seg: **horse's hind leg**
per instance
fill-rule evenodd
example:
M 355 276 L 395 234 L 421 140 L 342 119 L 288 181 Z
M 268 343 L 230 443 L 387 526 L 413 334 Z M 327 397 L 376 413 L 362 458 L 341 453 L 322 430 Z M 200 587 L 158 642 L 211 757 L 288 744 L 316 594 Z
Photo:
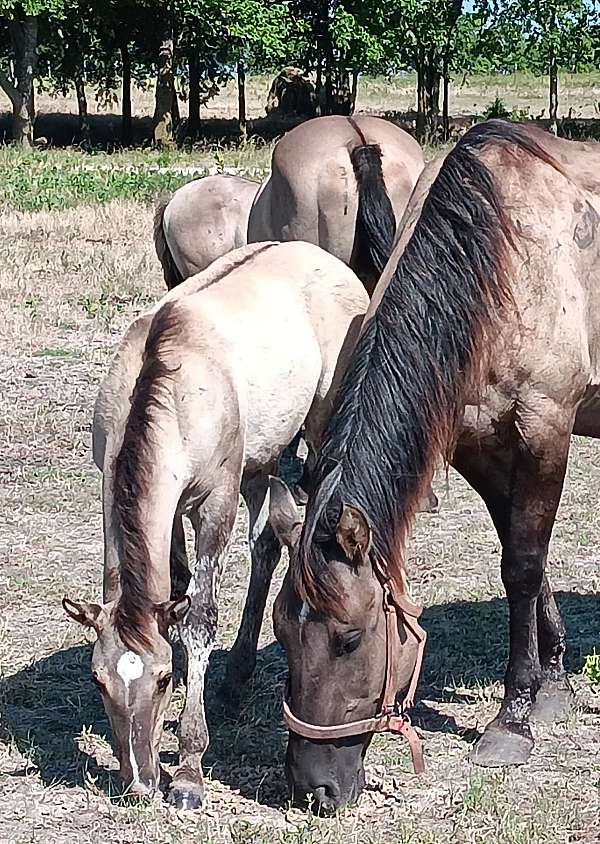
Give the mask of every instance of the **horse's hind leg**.
M 281 547 L 268 521 L 269 506 L 268 491 L 268 473 L 262 473 L 243 480 L 241 490 L 249 511 L 249 542 L 251 554 L 251 576 L 240 626 L 236 640 L 228 657 L 225 680 L 222 689 L 223 696 L 235 702 L 239 696 L 239 688 L 252 674 L 255 668 L 258 640 L 273 572 L 281 556 Z
M 563 666 L 563 658 L 565 650 L 565 629 L 548 580 L 544 577 L 541 592 L 537 602 L 537 620 L 539 653 L 542 676 L 541 685 L 532 708 L 531 717 L 537 721 L 550 722 L 566 720 L 572 709 L 574 695 Z
M 169 801 L 178 808 L 191 809 L 201 805 L 204 793 L 201 763 L 209 739 L 205 711 L 205 675 L 216 635 L 218 616 L 218 595 L 223 563 L 229 539 L 234 526 L 238 500 L 239 474 L 212 491 L 200 510 L 191 516 L 196 536 L 195 559 L 187 592 L 191 600 L 190 610 L 179 628 L 180 636 L 187 655 L 187 690 L 185 707 L 181 717 L 179 734 L 180 742 L 180 765 L 174 776 L 169 792 Z

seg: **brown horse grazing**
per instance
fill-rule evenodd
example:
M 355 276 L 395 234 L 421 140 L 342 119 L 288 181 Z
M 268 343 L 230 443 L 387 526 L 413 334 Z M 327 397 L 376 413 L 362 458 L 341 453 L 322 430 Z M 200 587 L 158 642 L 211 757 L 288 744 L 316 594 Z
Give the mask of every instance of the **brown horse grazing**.
M 203 798 L 201 762 L 208 740 L 204 703 L 204 679 L 217 627 L 219 584 L 241 492 L 248 507 L 252 571 L 241 626 L 229 659 L 225 685 L 233 692 L 253 673 L 258 637 L 272 572 L 280 556 L 280 546 L 268 522 L 268 482 L 283 449 L 303 424 L 308 442 L 316 446 L 331 409 L 331 402 L 369 301 L 359 279 L 341 262 L 311 244 L 299 243 L 249 245 L 215 261 L 207 271 L 182 283 L 131 326 L 99 392 L 94 415 L 94 460 L 102 470 L 105 548 L 103 605 L 64 600 L 67 614 L 98 633 L 92 660 L 92 676 L 100 689 L 112 729 L 122 778 L 133 794 L 146 795 L 158 788 L 160 772 L 158 754 L 164 712 L 172 689 L 172 656 L 168 626 L 178 623 L 187 658 L 187 699 L 180 726 L 180 765 L 171 784 L 170 799 L 177 807 L 194 808 Z M 189 515 L 195 534 L 195 559 L 189 571 L 181 515 Z
M 260 184 L 238 176 L 222 174 L 193 180 L 157 204 L 154 223 L 154 239 L 157 255 L 162 266 L 166 286 L 171 289 L 185 279 L 206 269 L 213 261 L 234 249 L 244 246 L 247 241 L 247 229 L 250 210 Z
M 353 268 L 371 295 L 390 254 L 397 222 L 401 219 L 415 184 L 424 166 L 421 148 L 411 136 L 395 125 L 380 118 L 365 116 L 354 117 L 328 116 L 310 120 L 296 127 L 279 140 L 273 152 L 271 175 L 261 188 L 253 204 L 248 225 L 248 241 L 277 240 L 304 240 L 320 246 Z
M 564 717 L 572 695 L 563 669 L 564 629 L 544 572 L 548 546 L 561 494 L 571 434 L 600 436 L 600 146 L 563 141 L 529 128 L 492 120 L 472 128 L 442 162 L 428 167 L 411 201 L 398 242 L 372 302 L 324 438 L 315 475 L 317 483 L 301 533 L 293 502 L 280 493 L 273 497 L 271 518 L 278 535 L 294 548 L 291 565 L 274 608 L 275 630 L 287 653 L 290 673 L 287 719 L 291 725 L 286 772 L 297 797 L 312 793 L 321 809 L 331 810 L 357 797 L 364 781 L 363 758 L 375 728 L 409 732 L 392 707 L 382 708 L 383 688 L 407 688 L 417 654 L 414 617 L 419 613 L 406 594 L 404 574 L 405 542 L 420 492 L 430 480 L 436 459 L 445 454 L 485 501 L 503 546 L 501 570 L 509 605 L 510 648 L 503 704 L 472 752 L 476 763 L 493 766 L 525 763 L 534 744 L 528 719 Z M 406 643 L 398 666 L 386 656 L 385 640 L 393 645 L 398 637 Z M 396 633 L 389 623 L 390 612 L 399 623 Z

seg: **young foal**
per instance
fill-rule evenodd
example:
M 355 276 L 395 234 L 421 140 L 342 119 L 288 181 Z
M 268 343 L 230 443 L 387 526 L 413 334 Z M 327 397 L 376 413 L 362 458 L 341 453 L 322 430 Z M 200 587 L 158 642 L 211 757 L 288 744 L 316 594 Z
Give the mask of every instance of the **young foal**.
M 510 647 L 503 704 L 474 749 L 474 761 L 489 767 L 525 763 L 533 746 L 529 717 L 564 717 L 572 696 L 563 670 L 564 630 L 544 572 L 550 537 L 562 489 L 571 433 L 600 436 L 600 284 L 600 146 L 562 141 L 528 128 L 492 120 L 471 129 L 445 159 L 426 169 L 407 210 L 404 229 L 373 299 L 324 438 L 302 535 L 290 496 L 273 500 L 272 520 L 280 536 L 294 548 L 292 563 L 275 605 L 275 631 L 286 650 L 290 667 L 288 777 L 297 796 L 314 795 L 318 806 L 329 811 L 357 797 L 364 783 L 363 758 L 373 733 L 358 727 L 379 715 L 390 675 L 388 614 L 391 608 L 404 630 L 403 661 L 396 672 L 394 688 L 405 689 L 415 670 L 416 649 L 410 621 L 417 611 L 406 599 L 403 567 L 406 538 L 420 492 L 429 481 L 439 454 L 451 454 L 452 463 L 484 498 L 502 544 L 501 572 L 509 604 Z M 326 726 L 339 735 L 342 724 L 345 738 L 315 740 Z
M 247 227 L 251 207 L 260 185 L 248 179 L 228 174 L 221 174 L 196 179 L 181 187 L 169 198 L 158 203 L 154 223 L 154 239 L 156 252 L 162 266 L 166 286 L 171 289 L 185 279 L 206 269 L 214 260 L 247 243 Z
M 204 706 L 204 677 L 216 632 L 220 578 L 241 492 L 248 507 L 252 574 L 240 629 L 228 663 L 227 684 L 234 690 L 254 669 L 258 636 L 272 572 L 280 556 L 280 546 L 268 523 L 268 480 L 284 447 L 304 423 L 307 440 L 316 446 L 331 408 L 331 398 L 369 302 L 360 281 L 344 264 L 313 245 L 299 243 L 250 245 L 214 262 L 207 271 L 184 282 L 130 328 L 99 392 L 94 419 L 94 459 L 103 472 L 105 559 L 103 605 L 64 600 L 69 615 L 98 633 L 91 666 L 111 723 L 122 777 L 132 792 L 143 795 L 158 788 L 160 770 L 158 760 L 163 714 L 171 693 L 172 659 L 167 627 L 178 622 L 187 657 L 187 697 L 180 728 L 180 766 L 171 785 L 170 799 L 176 806 L 191 808 L 201 804 L 203 793 L 201 762 L 208 740 Z M 181 514 L 189 515 L 195 534 L 195 559 L 188 573 Z M 171 569 L 176 591 L 172 594 Z

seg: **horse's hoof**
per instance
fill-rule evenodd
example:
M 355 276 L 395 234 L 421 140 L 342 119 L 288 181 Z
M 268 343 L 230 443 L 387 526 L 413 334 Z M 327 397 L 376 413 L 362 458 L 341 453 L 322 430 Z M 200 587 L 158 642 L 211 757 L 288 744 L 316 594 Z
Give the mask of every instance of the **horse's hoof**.
M 531 713 L 531 719 L 543 723 L 563 722 L 567 720 L 572 710 L 574 702 L 574 694 L 567 680 L 561 679 L 559 680 L 547 680 L 543 682 L 537 694 Z
M 528 725 L 521 726 L 518 732 L 493 724 L 487 727 L 484 733 L 471 752 L 471 761 L 480 766 L 489 767 L 517 766 L 526 763 L 534 747 L 534 742 Z
M 173 780 L 168 795 L 168 802 L 177 809 L 188 810 L 193 810 L 201 808 L 204 797 L 204 791 L 202 785 L 184 782 L 179 783 Z

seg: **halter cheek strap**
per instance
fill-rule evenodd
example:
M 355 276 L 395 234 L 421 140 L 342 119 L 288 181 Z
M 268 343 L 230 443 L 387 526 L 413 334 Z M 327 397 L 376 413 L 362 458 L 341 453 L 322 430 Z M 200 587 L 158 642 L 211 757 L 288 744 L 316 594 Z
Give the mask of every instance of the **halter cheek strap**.
M 408 741 L 415 773 L 420 774 L 425 768 L 421 742 L 406 711 L 413 706 L 416 689 L 420 676 L 427 633 L 417 621 L 423 609 L 411 601 L 405 593 L 399 593 L 392 582 L 384 577 L 380 569 L 375 568 L 383 589 L 383 606 L 386 623 L 386 669 L 380 711 L 374 717 L 331 726 L 314 725 L 297 718 L 291 710 L 285 697 L 283 703 L 283 713 L 286 724 L 296 734 L 309 739 L 328 741 L 367 733 L 386 732 L 402 736 Z M 417 655 L 408 690 L 401 705 L 397 701 L 398 694 L 397 667 L 402 645 L 398 628 L 399 620 L 407 631 L 417 640 Z

